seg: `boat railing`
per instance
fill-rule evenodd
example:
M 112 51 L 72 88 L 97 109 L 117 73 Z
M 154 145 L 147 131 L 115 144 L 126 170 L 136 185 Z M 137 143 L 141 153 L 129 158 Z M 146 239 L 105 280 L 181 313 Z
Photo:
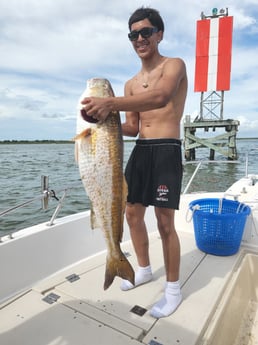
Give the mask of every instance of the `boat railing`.
M 54 222 L 62 208 L 65 199 L 69 190 L 73 190 L 77 188 L 82 188 L 81 184 L 77 183 L 73 184 L 68 187 L 61 189 L 57 190 L 49 189 L 49 176 L 41 175 L 41 194 L 38 195 L 26 201 L 4 210 L 0 212 L 0 217 L 4 216 L 19 209 L 27 206 L 37 201 L 41 201 L 41 207 L 43 211 L 48 209 L 49 200 L 52 198 L 58 202 L 50 220 L 46 225 L 50 227 L 55 224 Z M 19 230 L 13 232 L 8 234 L 9 237 L 12 238 L 12 233 L 19 231 Z M 56 197 L 61 193 L 61 197 Z M 0 242 L 2 242 L 2 237 L 0 237 Z
M 226 164 L 224 163 L 231 164 L 238 164 L 240 163 L 236 160 L 227 160 L 229 161 L 221 160 L 202 160 L 198 161 L 191 161 L 185 162 L 185 165 L 192 164 L 197 164 L 197 165 L 186 186 L 182 194 L 186 194 L 188 191 L 190 187 L 198 172 L 202 165 L 207 164 L 219 164 L 217 163 Z

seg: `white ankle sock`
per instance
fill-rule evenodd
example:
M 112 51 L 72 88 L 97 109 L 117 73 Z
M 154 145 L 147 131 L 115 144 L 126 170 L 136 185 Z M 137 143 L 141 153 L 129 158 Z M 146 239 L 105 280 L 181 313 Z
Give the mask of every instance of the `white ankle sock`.
M 151 266 L 141 267 L 139 266 L 137 271 L 135 274 L 135 285 L 131 284 L 132 283 L 127 280 L 123 280 L 121 286 L 120 285 L 121 290 L 126 291 L 134 288 L 145 283 L 149 282 L 152 278 L 152 273 Z
M 175 281 L 177 282 L 167 282 L 167 284 L 164 296 L 153 306 L 150 312 L 151 316 L 156 317 L 154 318 L 159 318 L 168 316 L 174 312 L 182 301 L 182 297 L 180 289 L 180 285 L 179 281 Z

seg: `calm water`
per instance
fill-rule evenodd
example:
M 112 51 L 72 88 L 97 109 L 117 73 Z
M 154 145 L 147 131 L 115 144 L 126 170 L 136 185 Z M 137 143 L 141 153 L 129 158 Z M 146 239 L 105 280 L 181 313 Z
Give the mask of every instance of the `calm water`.
M 64 205 L 59 213 L 59 217 L 87 210 L 89 207 L 89 202 L 81 182 L 77 166 L 74 161 L 74 144 L 0 144 L 0 165 L 1 169 L 0 180 L 0 212 L 27 201 L 41 194 L 41 175 L 45 175 L 49 176 L 49 189 L 56 192 L 57 197 L 61 197 L 63 193 L 62 190 L 68 187 L 72 187 L 68 192 Z M 258 169 L 258 150 L 250 150 L 258 147 L 258 140 L 238 140 L 237 147 L 239 158 L 237 164 L 230 163 L 223 157 L 217 154 L 216 159 L 225 161 L 225 163 L 220 162 L 209 164 L 204 164 L 201 168 L 190 189 L 189 192 L 201 190 L 204 191 L 222 191 L 229 187 L 234 181 L 245 174 L 245 157 L 247 152 L 249 152 L 249 173 L 257 173 Z M 49 207 L 47 211 L 41 209 L 41 201 L 37 200 L 27 206 L 0 217 L 0 234 L 6 233 L 39 223 L 49 221 L 58 203 L 55 199 L 51 198 L 49 202 Z M 185 164 L 182 192 L 187 184 L 197 164 Z M 196 152 L 197 160 L 206 160 L 210 157 L 207 149 L 198 149 Z M 134 142 L 126 142 L 125 147 L 124 164 L 126 163 L 134 145 Z

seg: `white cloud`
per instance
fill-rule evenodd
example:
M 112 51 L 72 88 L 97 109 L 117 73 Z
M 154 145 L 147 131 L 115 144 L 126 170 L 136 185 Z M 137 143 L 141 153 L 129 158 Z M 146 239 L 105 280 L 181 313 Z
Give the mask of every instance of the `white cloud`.
M 185 113 L 194 116 L 198 113 L 200 95 L 193 92 L 195 56 L 195 27 L 202 11 L 208 15 L 214 6 L 214 2 L 209 0 L 204 3 L 184 0 L 169 4 L 158 0 L 121 2 L 120 0 L 112 0 L 106 3 L 101 0 L 90 1 L 86 0 L 2 0 L 0 15 L 0 45 L 1 55 L 0 78 L 0 127 L 6 130 L 0 132 L 0 140 L 7 137 L 12 140 L 14 134 L 24 138 L 31 133 L 25 130 L 24 123 L 35 126 L 32 135 L 41 140 L 46 136 L 54 138 L 65 138 L 73 136 L 73 121 L 75 121 L 76 103 L 89 77 L 100 76 L 109 78 L 117 95 L 122 95 L 124 82 L 140 69 L 140 63 L 127 38 L 128 29 L 127 24 L 128 18 L 135 9 L 144 5 L 149 5 L 159 10 L 165 22 L 165 36 L 160 46 L 161 52 L 165 55 L 182 57 L 186 62 L 188 70 L 189 90 L 185 109 Z M 225 95 L 225 113 L 234 118 L 241 116 L 240 133 L 251 133 L 258 132 L 256 99 L 258 86 L 257 45 L 257 0 L 228 0 L 229 14 L 234 16 L 233 52 L 231 81 L 231 90 Z M 15 124 L 19 125 L 19 132 L 12 129 Z M 12 118 L 12 126 L 8 121 Z

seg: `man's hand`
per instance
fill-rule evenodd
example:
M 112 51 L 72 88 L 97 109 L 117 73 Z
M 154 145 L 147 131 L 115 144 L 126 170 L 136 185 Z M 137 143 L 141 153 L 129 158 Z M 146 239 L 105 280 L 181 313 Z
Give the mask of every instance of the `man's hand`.
M 87 97 L 83 99 L 81 103 L 85 106 L 81 109 L 85 111 L 86 115 L 86 116 L 90 116 L 94 119 L 101 122 L 105 121 L 105 120 L 111 111 L 108 107 L 107 103 L 106 98 L 96 97 Z

